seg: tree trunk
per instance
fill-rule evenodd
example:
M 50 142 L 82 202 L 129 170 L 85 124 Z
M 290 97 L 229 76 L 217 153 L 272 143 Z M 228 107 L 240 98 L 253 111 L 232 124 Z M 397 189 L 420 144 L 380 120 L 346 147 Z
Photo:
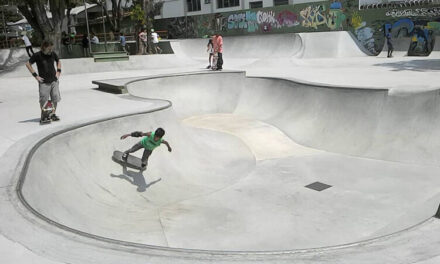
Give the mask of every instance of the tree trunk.
M 63 24 L 65 19 L 66 1 L 54 0 L 49 0 L 50 7 L 50 11 L 52 14 L 52 20 L 47 17 L 44 1 L 36 0 L 24 0 L 19 6 L 19 8 L 23 15 L 24 15 L 35 31 L 41 34 L 43 40 L 49 40 L 53 41 L 54 45 L 54 51 L 60 54 L 61 40 L 61 33 Z
M 71 20 L 70 16 L 72 8 L 73 7 L 69 7 L 67 10 L 66 16 L 67 18 L 67 32 L 69 36 L 71 32 Z

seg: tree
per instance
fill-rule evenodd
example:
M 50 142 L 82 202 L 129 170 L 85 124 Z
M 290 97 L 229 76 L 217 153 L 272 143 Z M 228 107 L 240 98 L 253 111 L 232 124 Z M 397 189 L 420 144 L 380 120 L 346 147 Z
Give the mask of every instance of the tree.
M 66 9 L 80 3 L 80 0 L 52 0 L 46 1 L 34 0 L 24 0 L 22 1 L 18 1 L 18 7 L 20 11 L 26 18 L 28 22 L 32 27 L 37 35 L 38 35 L 44 40 L 49 40 L 53 41 L 55 51 L 59 53 L 61 45 L 61 33 L 66 16 Z M 47 11 L 51 12 L 51 18 L 49 18 Z M 47 1 L 50 5 L 46 5 Z
M 102 7 L 103 7 L 105 17 L 106 16 L 107 21 L 110 25 L 111 30 L 114 32 L 119 32 L 121 28 L 121 23 L 124 16 L 124 6 L 122 6 L 122 0 L 111 0 L 112 6 L 112 8 L 109 13 L 109 11 L 106 2 L 106 0 L 90 0 L 89 3 L 94 3 Z M 127 4 L 127 0 L 125 3 Z

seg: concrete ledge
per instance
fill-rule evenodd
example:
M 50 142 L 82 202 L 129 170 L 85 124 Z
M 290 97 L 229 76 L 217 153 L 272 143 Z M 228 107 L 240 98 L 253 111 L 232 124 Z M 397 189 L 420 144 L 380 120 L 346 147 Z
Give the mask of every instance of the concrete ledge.
M 98 85 L 98 89 L 103 91 L 120 94 L 124 94 L 127 93 L 127 89 L 125 83 L 126 82 L 117 82 L 120 80 L 107 80 L 105 81 L 92 81 L 92 84 L 94 84 Z

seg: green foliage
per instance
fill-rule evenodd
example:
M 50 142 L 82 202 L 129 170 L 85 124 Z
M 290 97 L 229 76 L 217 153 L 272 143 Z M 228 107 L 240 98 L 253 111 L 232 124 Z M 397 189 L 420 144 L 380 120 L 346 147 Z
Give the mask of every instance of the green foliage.
M 137 23 L 141 25 L 145 25 L 147 22 L 144 10 L 140 4 L 136 4 L 132 9 L 130 12 L 130 18 Z

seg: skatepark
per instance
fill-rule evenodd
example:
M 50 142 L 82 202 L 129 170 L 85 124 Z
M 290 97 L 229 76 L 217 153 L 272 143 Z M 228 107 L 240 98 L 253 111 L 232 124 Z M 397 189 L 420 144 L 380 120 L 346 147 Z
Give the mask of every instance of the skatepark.
M 60 80 L 61 100 L 58 112 L 61 121 L 41 126 L 39 120 L 37 84 L 23 64 L 8 68 L 0 74 L 1 91 L 0 176 L 0 249 L 5 263 L 307 263 L 437 263 L 440 259 L 440 232 L 439 205 L 440 139 L 439 56 L 435 50 L 429 57 L 396 56 L 392 58 L 366 55 L 347 32 L 324 32 L 224 38 L 224 71 L 207 71 L 206 39 L 173 40 L 170 44 L 175 54 L 130 57 L 129 61 L 95 63 L 91 58 L 62 60 L 63 73 Z M 154 131 L 158 126 L 166 130 L 165 138 L 174 150 L 170 153 L 163 146 L 154 151 L 144 172 L 125 168 L 111 160 L 112 151 L 129 149 L 138 139 L 119 140 L 121 135 L 135 131 Z M 6 64 L 23 60 L 23 54 L 2 56 Z

